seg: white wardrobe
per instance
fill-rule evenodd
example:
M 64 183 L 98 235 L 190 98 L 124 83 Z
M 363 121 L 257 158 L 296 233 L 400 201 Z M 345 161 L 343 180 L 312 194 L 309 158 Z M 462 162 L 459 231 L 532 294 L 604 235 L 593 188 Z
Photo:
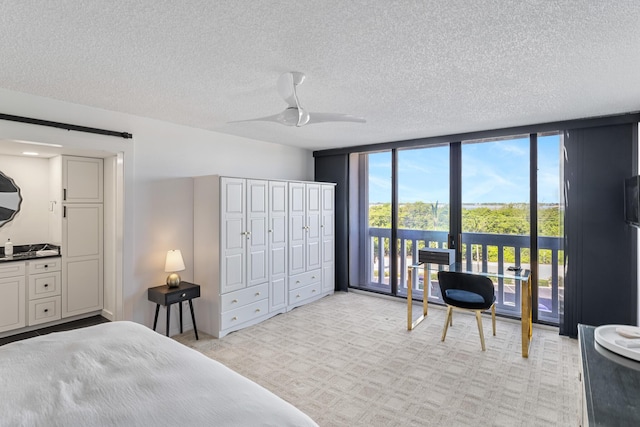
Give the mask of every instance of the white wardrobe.
M 334 292 L 334 208 L 335 184 L 292 181 L 261 180 L 215 176 L 194 177 L 194 281 L 201 286 L 201 295 L 196 312 L 198 328 L 216 337 L 222 337 L 230 332 L 255 324 L 275 315 L 313 301 Z

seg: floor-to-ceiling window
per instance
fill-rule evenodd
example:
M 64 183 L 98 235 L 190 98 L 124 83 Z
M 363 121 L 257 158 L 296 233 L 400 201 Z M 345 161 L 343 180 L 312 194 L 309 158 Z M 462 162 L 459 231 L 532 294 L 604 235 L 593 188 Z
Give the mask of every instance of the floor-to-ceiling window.
M 407 295 L 408 266 L 417 262 L 417 250 L 423 247 L 442 248 L 459 246 L 460 262 L 471 270 L 500 274 L 514 265 L 525 269 L 539 268 L 534 285 L 538 304 L 533 318 L 552 324 L 558 324 L 558 312 L 562 299 L 562 214 L 563 201 L 560 197 L 562 137 L 558 133 L 534 135 L 520 135 L 417 147 L 397 148 L 393 150 L 360 154 L 359 193 L 359 235 L 352 242 L 360 247 L 358 261 L 353 263 L 359 272 L 349 285 L 402 297 Z M 495 277 L 498 313 L 515 317 L 520 316 L 520 286 L 509 279 Z M 438 301 L 439 292 L 435 270 L 432 277 L 424 278 L 420 268 L 414 278 L 414 298 L 421 299 L 426 286 L 430 300 Z M 536 234 L 536 246 L 531 246 L 532 228 Z M 531 247 L 537 247 L 538 258 L 532 256 Z M 449 200 L 457 191 L 459 195 L 455 200 Z M 537 220 L 532 227 L 531 217 Z M 532 186 L 532 178 L 538 187 Z
M 392 151 L 385 151 L 367 154 L 364 164 L 363 172 L 366 172 L 363 180 L 366 184 L 366 197 L 363 201 L 361 209 L 362 223 L 366 225 L 365 232 L 360 238 L 360 244 L 364 258 L 361 265 L 366 269 L 363 273 L 365 287 L 378 291 L 391 292 L 390 281 L 390 254 L 392 219 L 391 211 L 392 205 Z
M 563 306 L 564 296 L 564 203 L 562 159 L 563 155 L 563 143 L 562 134 L 558 133 L 537 135 L 537 149 L 538 179 L 537 183 L 538 251 L 538 320 L 558 325 L 559 319 L 559 309 Z

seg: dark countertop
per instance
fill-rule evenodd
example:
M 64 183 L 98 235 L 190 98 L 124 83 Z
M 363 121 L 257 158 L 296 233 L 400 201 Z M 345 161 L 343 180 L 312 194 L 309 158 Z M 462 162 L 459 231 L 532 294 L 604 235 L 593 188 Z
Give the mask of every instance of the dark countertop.
M 640 425 L 640 363 L 618 355 L 600 346 L 595 342 L 594 335 L 595 327 L 579 324 L 578 331 L 583 371 L 583 378 L 585 390 L 586 411 L 590 426 L 623 426 Z
M 4 253 L 4 246 L 0 247 L 0 263 L 15 261 L 23 261 L 37 259 L 51 258 L 60 256 L 60 247 L 56 245 L 44 243 L 39 244 L 23 245 L 14 245 L 13 255 L 7 257 Z M 37 252 L 44 249 L 57 251 L 55 254 L 38 255 Z

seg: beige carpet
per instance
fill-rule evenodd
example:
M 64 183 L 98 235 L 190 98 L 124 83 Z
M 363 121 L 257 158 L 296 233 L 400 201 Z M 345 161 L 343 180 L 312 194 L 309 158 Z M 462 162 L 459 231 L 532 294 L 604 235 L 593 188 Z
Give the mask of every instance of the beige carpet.
M 577 426 L 580 393 L 578 341 L 559 336 L 556 329 L 535 328 L 529 359 L 521 358 L 520 324 L 498 319 L 496 337 L 492 336 L 490 316 L 483 318 L 487 351 L 482 353 L 474 316 L 456 311 L 445 342 L 440 341 L 445 311 L 432 305 L 428 318 L 413 331 L 406 331 L 406 302 L 351 292 L 338 293 L 218 340 L 202 333 L 198 342 L 191 332 L 175 337 L 179 341 L 228 366 L 265 387 L 302 410 L 323 426 Z M 413 314 L 419 313 L 421 304 L 415 304 Z

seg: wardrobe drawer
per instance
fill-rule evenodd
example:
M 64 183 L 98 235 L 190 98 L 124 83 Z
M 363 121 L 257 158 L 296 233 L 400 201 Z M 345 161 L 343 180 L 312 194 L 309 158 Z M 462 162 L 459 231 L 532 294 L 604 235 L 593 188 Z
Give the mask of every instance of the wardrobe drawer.
M 295 305 L 297 302 L 305 300 L 321 294 L 321 282 L 318 282 L 311 285 L 289 291 L 289 305 Z
M 61 271 L 61 257 L 54 257 L 36 261 L 28 261 L 28 274 L 36 274 L 49 272 L 54 271 Z
M 24 276 L 26 271 L 25 262 L 9 262 L 0 264 L 0 278 L 6 278 L 11 277 Z
M 289 282 L 289 289 L 295 289 L 307 286 L 313 283 L 321 281 L 321 270 L 319 269 L 296 275 L 290 277 Z
M 237 291 L 221 295 L 221 312 L 226 312 L 237 309 L 246 305 L 268 298 L 268 282 L 260 285 L 254 286 Z
M 60 287 L 61 274 L 59 271 L 49 273 L 30 275 L 28 276 L 29 284 L 29 290 L 28 299 L 30 300 L 59 295 L 60 294 L 61 285 Z
M 28 325 L 35 325 L 55 320 L 61 319 L 61 296 L 56 296 L 54 297 L 45 298 L 29 301 L 29 309 L 28 314 L 29 318 Z
M 268 298 L 242 307 L 237 309 L 222 313 L 221 326 L 222 330 L 228 329 L 254 319 L 268 314 Z

